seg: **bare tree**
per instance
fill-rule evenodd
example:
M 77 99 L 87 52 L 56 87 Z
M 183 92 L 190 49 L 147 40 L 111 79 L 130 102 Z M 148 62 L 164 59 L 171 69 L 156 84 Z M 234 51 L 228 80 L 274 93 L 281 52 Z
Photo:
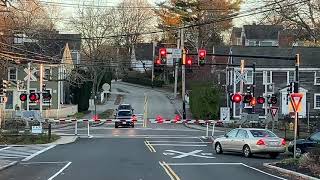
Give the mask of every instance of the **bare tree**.
M 319 22 L 320 14 L 320 0 L 285 0 L 287 1 L 279 0 L 265 0 L 265 2 L 269 7 L 272 11 L 268 15 L 267 19 L 271 22 L 275 22 L 278 24 L 284 25 L 285 28 L 298 29 L 302 29 L 311 39 L 315 43 L 319 42 L 320 34 L 320 20 Z

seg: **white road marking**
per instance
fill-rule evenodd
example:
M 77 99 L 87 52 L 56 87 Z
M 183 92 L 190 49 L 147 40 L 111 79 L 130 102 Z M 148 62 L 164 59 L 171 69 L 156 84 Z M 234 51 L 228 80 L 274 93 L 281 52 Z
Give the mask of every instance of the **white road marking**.
M 190 156 L 205 158 L 214 158 L 216 157 L 208 156 L 198 155 L 197 153 L 204 151 L 202 150 L 196 150 L 189 152 L 185 153 L 187 152 L 183 152 L 172 150 L 164 150 L 167 152 L 175 153 L 177 154 L 181 154 L 179 155 L 171 158 L 173 158 L 178 159 Z
M 63 161 L 59 162 L 32 162 L 20 163 L 20 164 L 24 165 L 28 165 L 31 164 L 29 165 L 36 164 L 62 164 L 69 163 L 69 161 Z
M 203 138 L 199 138 L 200 141 L 203 142 L 205 142 L 201 139 Z
M 68 162 L 65 166 L 52 176 L 47 180 L 52 180 L 65 170 L 68 166 L 71 166 L 69 165 L 73 162 Z
M 259 172 L 267 175 L 278 179 L 285 180 L 287 179 L 268 173 L 256 168 L 250 166 L 243 163 L 241 163 L 242 165 L 246 167 Z
M 198 166 L 207 165 L 242 165 L 242 163 L 167 163 L 168 165 L 177 166 L 196 166 L 200 165 Z
M 11 153 L 0 153 L 0 156 L 7 156 L 11 157 L 9 156 L 14 157 L 26 157 L 29 155 L 23 155 Z
M 187 141 L 148 141 L 151 143 L 165 143 L 169 142 L 174 143 L 180 143 L 185 144 L 183 143 L 192 144 L 194 143 L 195 144 L 210 144 L 210 142 L 201 142 L 189 141 L 191 142 Z
M 175 153 L 165 152 L 163 152 L 163 155 L 175 155 Z
M 157 146 L 177 146 L 192 147 L 204 147 L 208 145 L 194 144 L 152 144 L 150 145 Z
M 214 155 L 211 153 L 201 153 L 201 155 L 206 155 L 204 156 L 209 155 Z
M 27 161 L 44 152 L 56 146 L 57 145 L 52 145 L 46 148 L 36 152 L 33 154 L 32 154 L 29 156 L 23 159 L 22 161 Z

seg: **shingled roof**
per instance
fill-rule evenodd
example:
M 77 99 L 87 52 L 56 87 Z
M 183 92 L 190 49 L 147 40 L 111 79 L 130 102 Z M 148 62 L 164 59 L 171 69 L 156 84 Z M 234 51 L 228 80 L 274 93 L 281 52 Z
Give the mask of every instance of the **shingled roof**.
M 320 48 L 312 47 L 296 47 L 290 48 L 268 47 L 246 47 L 232 46 L 232 54 L 237 55 L 255 55 L 272 56 L 289 57 L 293 57 L 297 54 L 300 54 L 301 63 L 300 64 L 301 67 L 309 67 L 320 68 L 320 61 L 317 59 L 320 58 Z M 285 68 L 294 67 L 295 62 L 292 60 L 284 60 L 256 58 L 240 58 L 236 57 L 238 58 L 233 58 L 233 64 L 240 64 L 240 59 L 245 59 L 247 64 L 251 64 L 255 62 L 257 67 L 274 67 L 276 68 L 283 67 Z
M 256 39 L 260 40 L 265 39 L 278 39 L 278 34 L 283 28 L 282 26 L 278 25 L 245 25 L 243 26 L 246 37 L 246 39 Z

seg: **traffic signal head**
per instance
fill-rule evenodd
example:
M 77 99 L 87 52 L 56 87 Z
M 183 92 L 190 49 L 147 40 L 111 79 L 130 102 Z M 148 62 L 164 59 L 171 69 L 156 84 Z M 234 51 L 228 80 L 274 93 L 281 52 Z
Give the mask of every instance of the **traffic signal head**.
M 265 98 L 263 97 L 258 97 L 257 99 L 257 103 L 260 104 L 264 104 L 265 102 Z
M 232 101 L 236 103 L 240 103 L 242 99 L 242 95 L 237 93 L 232 96 Z
M 51 100 L 52 96 L 51 94 L 47 92 L 48 93 L 43 93 L 42 96 L 43 96 L 43 100 L 47 101 Z
M 244 96 L 243 102 L 246 103 L 250 103 L 253 97 L 251 94 L 248 94 Z
M 40 99 L 40 95 L 37 93 L 30 93 L 29 98 L 30 101 L 34 102 Z
M 155 64 L 157 65 L 161 65 L 161 60 L 160 59 L 156 59 Z
M 159 56 L 162 64 L 166 64 L 167 52 L 166 48 L 160 48 L 159 52 Z
M 277 104 L 277 97 L 274 95 L 272 95 L 269 99 L 268 104 L 274 104 L 272 105 Z
M 188 56 L 186 63 L 189 67 L 190 66 L 192 65 L 192 59 L 189 57 Z
M 20 100 L 24 102 L 25 101 L 27 100 L 27 94 L 21 94 L 20 96 Z
M 251 107 L 252 106 L 256 106 L 257 102 L 257 101 L 255 97 L 253 97 L 250 102 Z
M 205 64 L 205 60 L 206 56 L 207 53 L 205 49 L 200 49 L 198 52 L 199 59 L 199 63 L 200 65 L 204 65 Z

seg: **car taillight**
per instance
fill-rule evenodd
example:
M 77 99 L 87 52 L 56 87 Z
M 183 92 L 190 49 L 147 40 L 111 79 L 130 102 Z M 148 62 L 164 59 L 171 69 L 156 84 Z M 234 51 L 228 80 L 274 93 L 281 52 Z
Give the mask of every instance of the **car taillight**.
M 286 145 L 286 143 L 285 139 L 282 139 L 281 144 L 282 145 Z
M 264 140 L 263 139 L 259 139 L 256 144 L 259 145 L 266 145 Z

